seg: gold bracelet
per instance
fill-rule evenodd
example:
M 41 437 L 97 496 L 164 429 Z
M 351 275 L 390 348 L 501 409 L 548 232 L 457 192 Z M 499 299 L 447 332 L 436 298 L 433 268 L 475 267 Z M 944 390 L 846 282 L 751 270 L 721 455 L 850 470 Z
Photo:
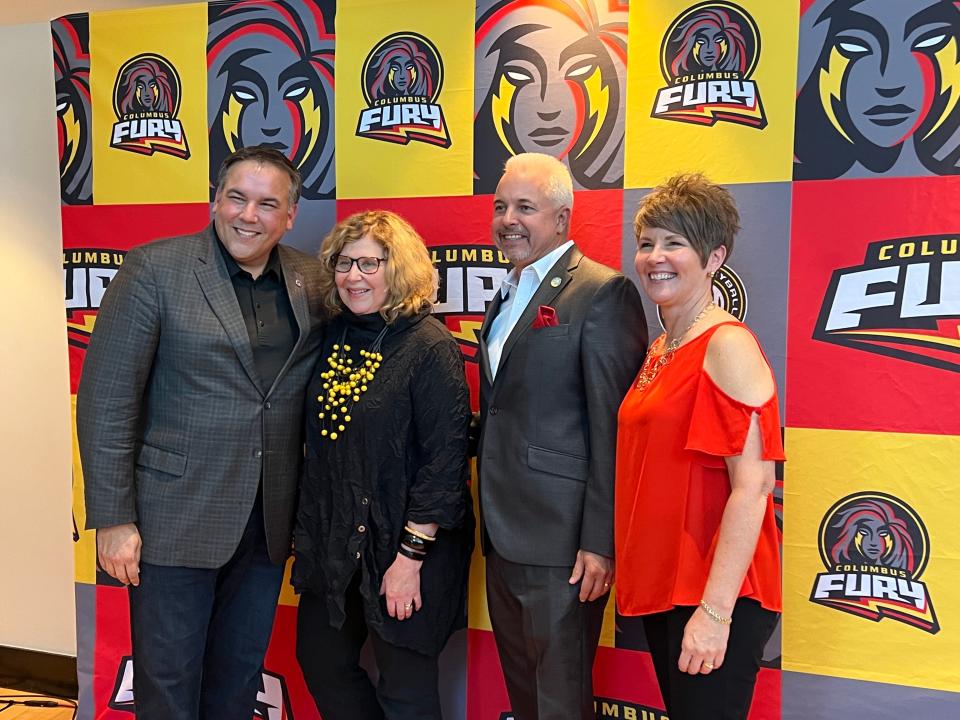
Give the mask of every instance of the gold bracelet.
M 409 525 L 405 525 L 404 528 L 405 531 L 423 540 L 428 542 L 432 542 L 436 540 L 436 537 L 427 535 L 410 527 Z
M 700 607 L 711 619 L 720 624 L 725 625 L 730 625 L 732 622 L 732 618 L 725 618 L 716 610 L 708 604 L 705 600 L 700 600 Z

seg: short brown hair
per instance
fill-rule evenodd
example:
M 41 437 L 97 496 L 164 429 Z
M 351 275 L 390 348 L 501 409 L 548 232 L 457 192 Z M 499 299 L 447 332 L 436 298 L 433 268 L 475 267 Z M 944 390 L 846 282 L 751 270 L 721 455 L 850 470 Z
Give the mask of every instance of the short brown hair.
M 348 244 L 359 240 L 368 235 L 384 247 L 387 257 L 384 268 L 388 297 L 379 312 L 389 324 L 401 316 L 411 316 L 433 303 L 438 287 L 438 276 L 422 238 L 407 221 L 395 213 L 384 210 L 374 210 L 354 214 L 337 224 L 323 241 L 319 255 L 323 266 L 320 277 L 321 297 L 327 309 L 334 315 L 341 311 L 342 307 L 335 281 L 334 258 Z
M 302 179 L 299 171 L 288 158 L 276 149 L 262 146 L 251 146 L 238 149 L 224 159 L 218 171 L 216 193 L 222 192 L 230 168 L 241 162 L 251 161 L 261 165 L 270 165 L 284 172 L 290 180 L 289 201 L 291 206 L 296 205 L 300 197 L 302 186 Z
M 732 196 L 728 190 L 708 180 L 703 174 L 677 174 L 652 190 L 640 203 L 634 219 L 634 234 L 638 239 L 643 228 L 661 228 L 683 236 L 688 240 L 700 258 L 702 266 L 706 266 L 710 253 L 719 247 L 725 247 L 727 261 L 732 253 L 735 236 L 740 229 L 739 214 Z

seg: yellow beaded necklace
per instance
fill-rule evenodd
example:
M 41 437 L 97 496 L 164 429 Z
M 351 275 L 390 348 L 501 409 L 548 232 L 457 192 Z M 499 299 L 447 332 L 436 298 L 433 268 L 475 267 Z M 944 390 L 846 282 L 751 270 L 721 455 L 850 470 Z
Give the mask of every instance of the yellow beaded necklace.
M 321 373 L 323 393 L 317 396 L 317 402 L 323 409 L 317 414 L 321 422 L 320 436 L 335 442 L 351 420 L 351 411 L 372 382 L 383 358 L 379 351 L 389 326 L 385 326 L 376 337 L 369 350 L 359 349 L 359 361 L 355 367 L 353 358 L 349 356 L 353 348 L 345 343 L 347 331 L 345 327 L 338 344 L 333 345 L 331 354 L 326 360 L 329 369 Z

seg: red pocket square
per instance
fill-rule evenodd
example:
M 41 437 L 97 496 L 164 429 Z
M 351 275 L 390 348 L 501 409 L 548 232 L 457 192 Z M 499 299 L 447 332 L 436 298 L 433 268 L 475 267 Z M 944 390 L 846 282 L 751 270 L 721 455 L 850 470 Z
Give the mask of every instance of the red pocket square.
M 550 306 L 540 305 L 538 309 L 537 316 L 532 325 L 534 329 L 538 328 L 558 326 L 558 322 L 555 309 Z

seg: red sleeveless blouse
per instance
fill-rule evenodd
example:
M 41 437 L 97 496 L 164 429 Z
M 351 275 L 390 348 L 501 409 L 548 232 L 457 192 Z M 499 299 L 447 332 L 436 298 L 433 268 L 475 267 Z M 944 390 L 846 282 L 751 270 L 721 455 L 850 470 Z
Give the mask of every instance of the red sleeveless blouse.
M 741 455 L 753 413 L 759 416 L 763 460 L 784 460 L 777 394 L 757 408 L 733 399 L 717 386 L 703 368 L 708 342 L 717 328 L 735 322 L 719 323 L 676 350 L 675 356 L 642 392 L 632 387 L 621 404 L 618 417 L 615 519 L 616 571 L 616 599 L 619 612 L 630 617 L 664 611 L 676 606 L 694 606 L 700 603 L 713 559 L 722 515 L 730 493 L 730 478 L 723 458 Z M 766 610 L 781 611 L 780 531 L 776 526 L 772 495 L 768 497 L 757 545 L 738 596 L 756 599 Z

